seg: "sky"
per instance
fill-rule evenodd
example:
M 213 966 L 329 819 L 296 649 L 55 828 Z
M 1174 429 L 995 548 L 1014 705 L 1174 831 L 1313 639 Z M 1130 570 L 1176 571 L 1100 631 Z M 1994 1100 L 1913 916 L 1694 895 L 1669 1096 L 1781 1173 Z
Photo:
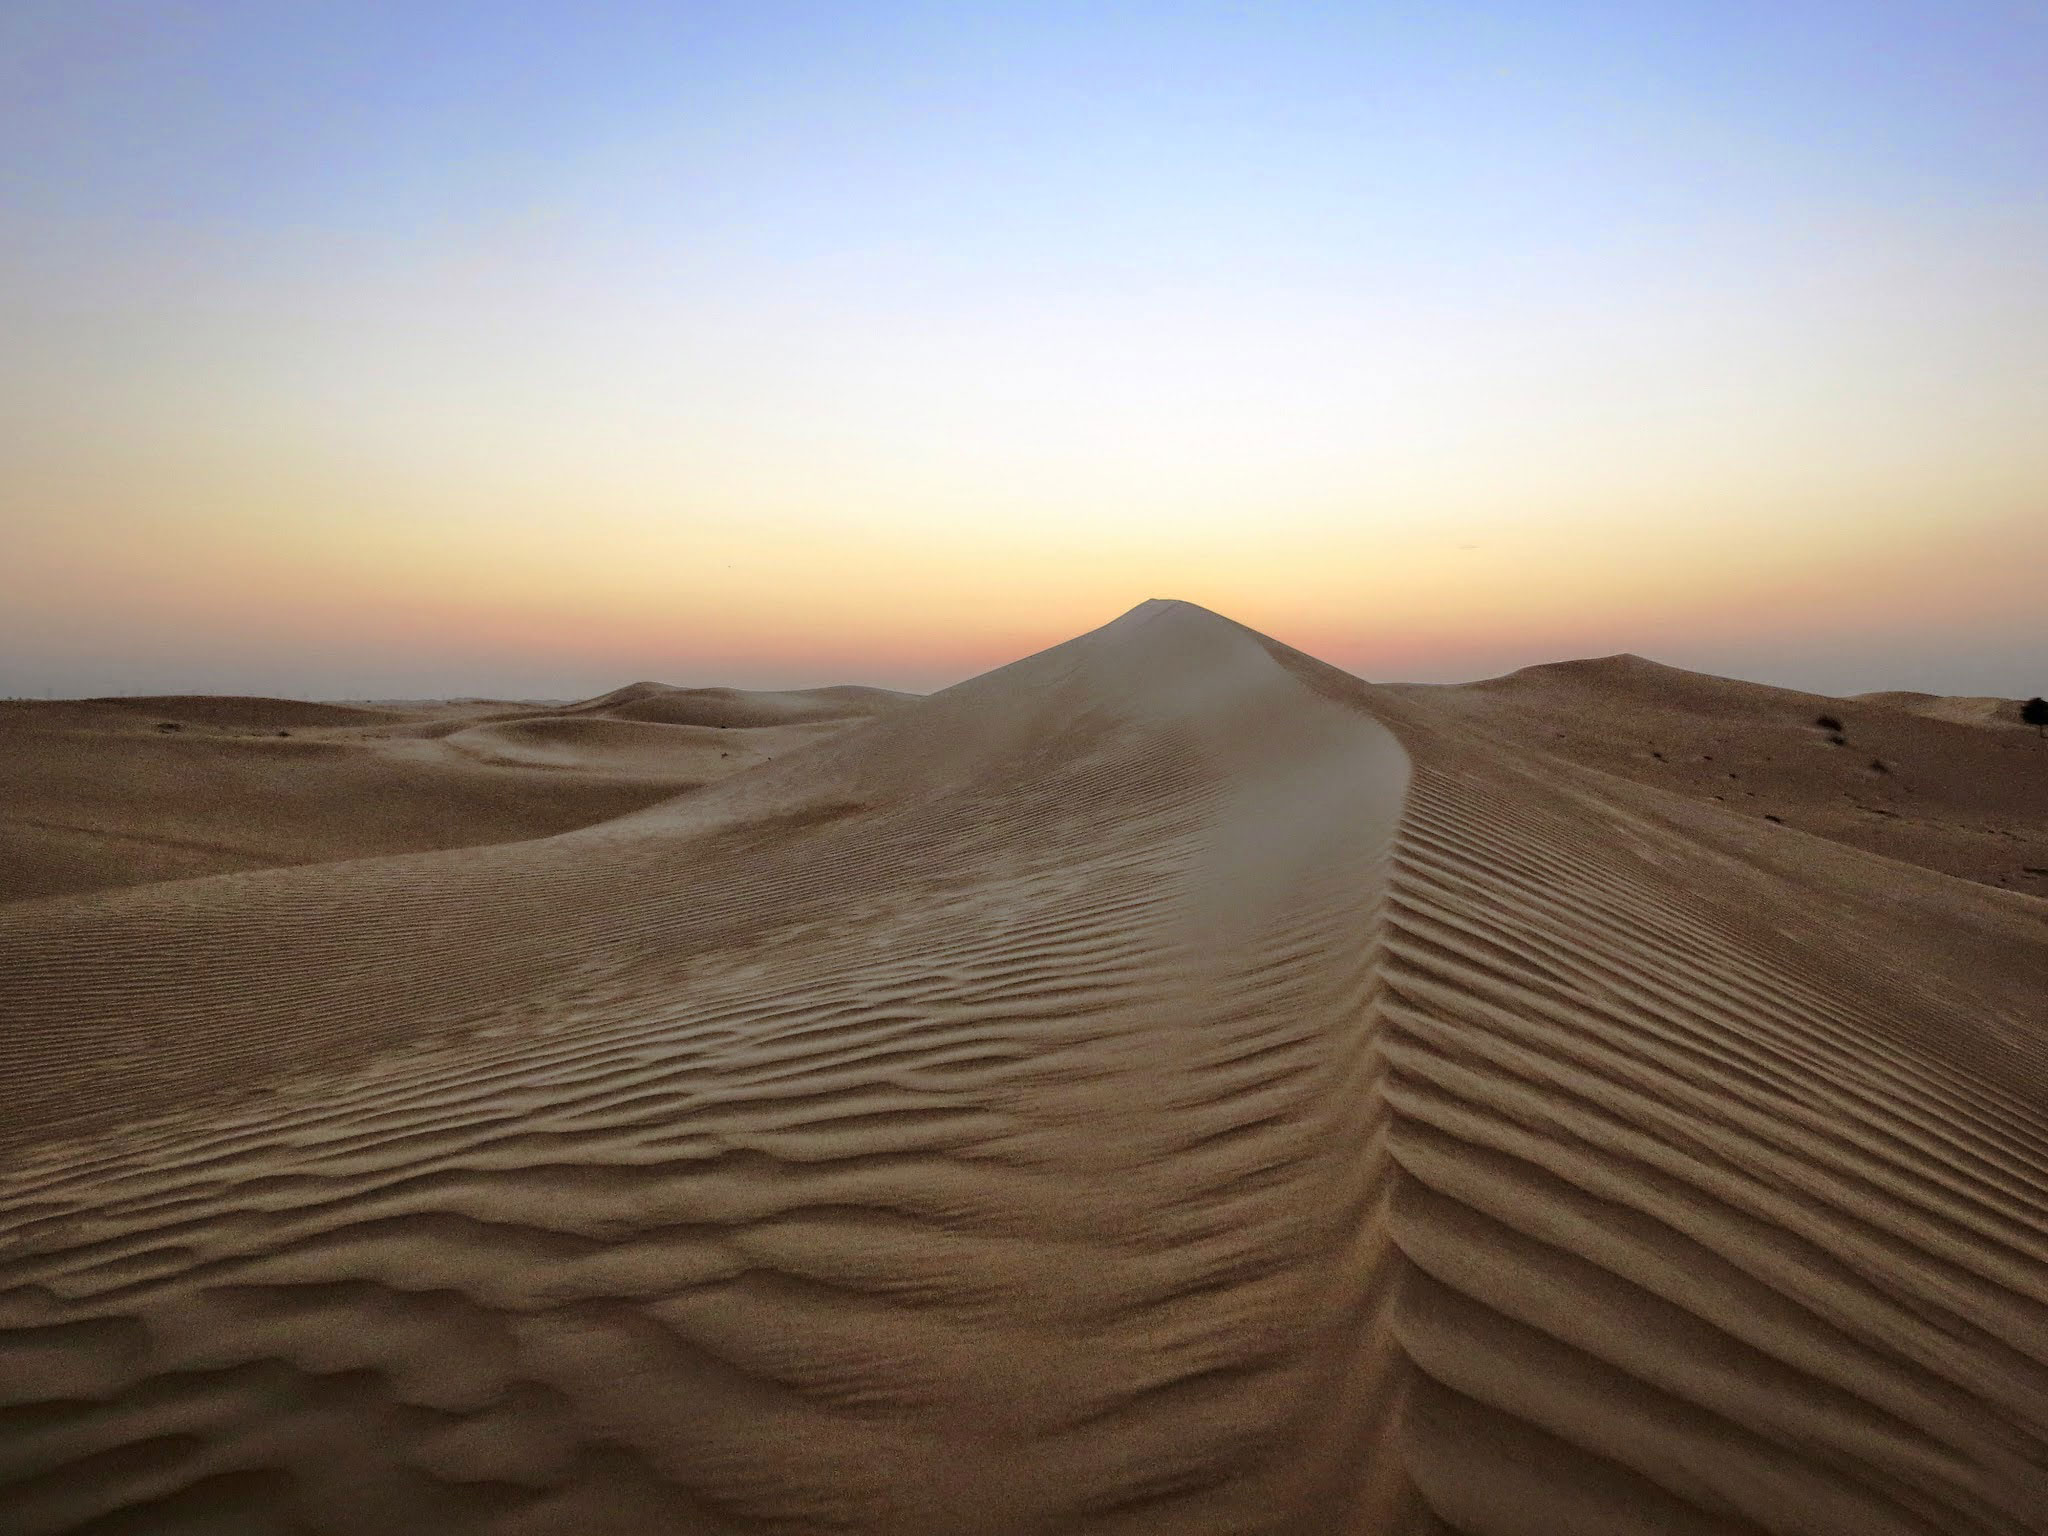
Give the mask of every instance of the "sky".
M 1616 650 L 1792 687 L 2022 695 L 2048 691 L 2048 15 L 2038 3 L 1502 3 L 536 4 L 7 0 L 0 33 L 0 695 L 243 691 L 317 697 L 584 696 L 641 676 L 685 684 L 943 686 L 1104 622 L 1148 596 L 1191 599 L 1370 678 L 1449 681 Z

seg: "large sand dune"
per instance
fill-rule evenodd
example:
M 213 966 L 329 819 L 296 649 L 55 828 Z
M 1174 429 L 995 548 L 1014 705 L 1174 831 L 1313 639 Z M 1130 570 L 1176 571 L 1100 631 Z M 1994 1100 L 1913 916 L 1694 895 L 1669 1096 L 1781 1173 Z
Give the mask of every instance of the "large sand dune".
M 1104 629 L 681 797 L 541 840 L 223 875 L 0 907 L 0 1068 L 15 1097 L 0 1132 L 0 1527 L 13 1531 L 1734 1532 L 1946 1533 L 2048 1530 L 2048 906 L 1520 746 L 1448 695 L 1376 689 L 1187 604 L 1149 603 Z

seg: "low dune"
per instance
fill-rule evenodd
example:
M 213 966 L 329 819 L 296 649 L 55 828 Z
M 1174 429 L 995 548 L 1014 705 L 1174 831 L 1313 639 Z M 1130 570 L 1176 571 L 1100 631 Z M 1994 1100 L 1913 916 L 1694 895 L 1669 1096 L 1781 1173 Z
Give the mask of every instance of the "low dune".
M 61 702 L 39 707 L 31 701 L 9 701 L 17 712 L 26 704 L 29 711 L 48 720 L 74 716 L 85 727 L 101 723 L 93 716 L 137 717 L 155 724 L 198 725 L 233 731 L 268 731 L 297 728 L 365 727 L 394 724 L 408 718 L 410 710 L 232 695 L 113 696 Z
M 0 902 L 253 869 L 524 840 L 598 822 L 729 776 L 883 712 L 908 697 L 871 689 L 824 689 L 804 694 L 682 689 L 645 683 L 600 699 L 553 707 L 486 700 L 372 707 L 251 698 L 203 696 L 0 702 Z M 709 696 L 726 726 L 650 723 L 635 712 L 673 696 Z
M 1909 691 L 1870 692 L 1852 697 L 1855 702 L 1875 704 L 1950 722 L 1995 728 L 2034 729 L 2025 724 L 2022 712 L 2025 700 L 1985 696 L 1945 696 Z
M 1626 655 L 1535 667 L 1467 686 L 1406 686 L 1392 690 L 1437 714 L 1486 733 L 1514 756 L 1561 759 L 1898 860 L 1990 885 L 2048 896 L 2048 750 L 2020 718 L 2020 702 L 1893 693 L 1834 698 L 1709 676 Z
M 0 1064 L 13 1098 L 0 1132 L 0 1528 L 52 1532 L 881 1532 L 2025 1533 L 2048 1528 L 2048 903 L 1811 833 L 1622 761 L 1662 730 L 1739 733 L 1779 702 L 1630 662 L 1461 690 L 1377 688 L 1189 604 L 1153 602 L 1090 634 L 686 793 L 553 837 L 96 891 L 0 907 Z M 1913 763 L 1921 730 L 1981 730 L 1874 706 L 1844 720 Z M 1768 741 L 1816 777 L 1841 761 L 1799 706 Z M 1572 735 L 1646 710 L 1655 728 L 1574 757 Z M 482 740 L 544 753 L 554 738 L 497 721 Z M 642 737 L 607 731 L 590 748 L 634 758 Z
M 602 714 L 616 719 L 713 728 L 753 728 L 866 719 L 886 712 L 916 697 L 883 689 L 847 686 L 798 691 L 750 691 L 719 687 L 683 688 L 643 681 L 567 708 L 567 712 Z
M 737 729 L 648 722 L 633 718 L 548 716 L 469 725 L 442 738 L 450 748 L 479 762 L 519 767 L 554 768 L 581 775 L 600 774 L 624 781 L 642 777 L 664 785 L 709 783 L 835 733 L 848 722 L 835 720 L 788 726 L 762 726 Z

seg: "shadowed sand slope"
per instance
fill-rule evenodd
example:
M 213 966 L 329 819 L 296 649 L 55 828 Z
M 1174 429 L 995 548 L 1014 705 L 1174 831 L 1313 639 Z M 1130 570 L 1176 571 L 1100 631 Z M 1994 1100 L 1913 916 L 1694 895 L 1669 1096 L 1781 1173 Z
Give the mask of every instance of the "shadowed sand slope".
M 1195 607 L 1153 602 L 1103 629 L 688 797 L 539 842 L 241 874 L 0 910 L 0 1072 L 20 1086 L 0 1194 L 0 1528 L 51 1531 L 2039 1531 L 2048 1519 L 2048 1089 L 2039 980 L 2048 907 L 1907 868 L 1901 907 L 1870 894 L 1887 862 L 1832 845 L 1812 867 L 1781 845 L 1812 840 L 1564 765 L 1535 768 L 1423 702 L 1372 688 Z

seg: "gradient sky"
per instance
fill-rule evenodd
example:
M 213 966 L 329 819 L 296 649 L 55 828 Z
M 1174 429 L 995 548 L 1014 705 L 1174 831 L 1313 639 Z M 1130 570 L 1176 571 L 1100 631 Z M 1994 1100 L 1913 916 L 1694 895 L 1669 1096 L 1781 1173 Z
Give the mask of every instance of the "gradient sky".
M 2048 691 L 2048 16 L 2039 3 L 964 4 L 214 3 L 6 0 L 0 34 L 0 694 L 238 690 L 315 696 L 584 695 L 642 675 L 681 683 L 942 685 L 1093 626 L 1151 595 L 1201 602 L 1370 677 L 1451 680 L 1612 650 L 1799 687 L 2021 694 Z

